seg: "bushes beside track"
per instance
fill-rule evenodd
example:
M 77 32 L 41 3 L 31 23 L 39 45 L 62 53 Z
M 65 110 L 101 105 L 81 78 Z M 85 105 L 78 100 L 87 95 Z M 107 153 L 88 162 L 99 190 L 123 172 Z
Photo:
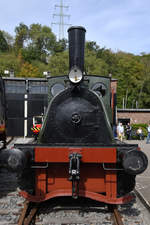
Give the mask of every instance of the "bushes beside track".
M 136 140 L 140 139 L 139 138 L 138 134 L 137 133 L 138 128 L 141 127 L 141 128 L 143 132 L 143 140 L 146 136 L 147 138 L 147 126 L 149 125 L 145 124 L 132 124 L 131 127 L 132 125 L 131 139 Z

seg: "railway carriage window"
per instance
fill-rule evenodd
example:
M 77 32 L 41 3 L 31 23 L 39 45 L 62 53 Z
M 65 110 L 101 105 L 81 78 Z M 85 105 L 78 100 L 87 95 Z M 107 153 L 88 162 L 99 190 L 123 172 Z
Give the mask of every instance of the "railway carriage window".
M 51 88 L 51 92 L 53 96 L 54 96 L 65 89 L 65 86 L 61 83 L 58 83 L 54 84 Z
M 99 83 L 94 84 L 92 88 L 93 92 L 94 91 L 99 95 L 103 97 L 106 93 L 106 86 L 102 83 L 99 82 Z

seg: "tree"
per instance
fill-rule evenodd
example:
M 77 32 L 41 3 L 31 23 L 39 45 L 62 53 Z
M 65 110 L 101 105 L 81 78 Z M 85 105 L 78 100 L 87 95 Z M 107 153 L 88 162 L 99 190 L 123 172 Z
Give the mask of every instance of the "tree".
M 3 36 L 4 37 L 6 41 L 8 46 L 8 50 L 11 51 L 13 49 L 14 41 L 14 37 L 7 32 L 3 31 L 2 30 Z
M 42 26 L 39 24 L 31 24 L 29 31 L 29 35 L 31 40 L 31 45 L 32 47 L 37 49 L 41 55 L 41 59 L 44 54 L 45 58 L 45 63 L 46 61 L 46 56 L 52 53 L 53 52 L 56 41 L 56 38 L 54 34 L 52 33 L 51 28 L 50 28 L 46 26 Z
M 142 75 L 143 75 L 144 67 L 137 57 L 132 54 L 122 53 L 124 52 L 118 52 L 117 55 L 117 59 L 118 61 L 116 65 L 116 72 L 117 73 L 113 74 L 113 77 L 118 79 L 118 87 L 117 91 L 118 107 L 122 107 L 123 100 L 123 98 L 125 103 L 124 106 L 126 108 L 131 108 L 133 100 L 138 101 L 139 94 L 140 90 L 140 85 L 143 78 Z
M 38 77 L 43 77 L 43 72 L 45 71 L 49 71 L 49 69 L 48 64 L 46 64 L 38 60 L 34 60 L 32 61 L 31 62 L 32 66 L 36 67 L 38 69 L 39 73 Z
M 25 62 L 22 66 L 20 72 L 18 73 L 18 77 L 39 77 L 40 75 L 38 69 L 39 68 L 37 68 L 33 66 L 31 66 L 33 65 L 27 62 Z
M 16 27 L 15 30 L 16 35 L 15 40 L 15 45 L 16 51 L 18 54 L 19 49 L 23 48 L 24 46 L 24 42 L 28 39 L 29 31 L 28 26 L 22 23 L 20 23 L 19 26 Z
M 85 57 L 85 70 L 87 73 L 88 74 L 95 75 L 108 76 L 108 66 L 103 60 L 96 57 L 96 55 L 92 54 L 86 54 Z
M 31 45 L 30 45 L 26 47 L 21 49 L 20 52 L 20 53 L 22 56 L 23 60 L 30 63 L 34 60 L 39 60 L 40 62 L 42 55 L 41 57 L 41 53 L 40 50 L 35 47 L 34 47 Z
M 49 27 L 40 25 L 41 24 L 31 24 L 29 28 L 25 27 L 22 25 L 18 26 L 16 32 L 17 30 L 16 40 L 20 41 L 21 42 L 17 42 L 19 47 L 20 50 L 21 48 L 21 53 L 24 60 L 30 63 L 30 62 L 34 60 L 38 60 L 44 62 L 46 65 L 47 63 L 47 57 L 54 52 L 54 48 L 56 47 L 56 38 Z M 65 48 L 64 43 L 60 45 L 58 46 L 62 48 Z M 26 45 L 24 47 L 24 41 L 26 41 Z
M 85 69 L 88 75 L 89 74 L 101 75 L 106 76 L 104 75 L 108 76 L 108 66 L 103 59 L 97 57 L 97 52 L 99 48 L 99 46 L 95 44 L 97 43 L 95 42 L 86 42 L 85 49 Z
M 20 63 L 18 59 L 15 54 L 11 52 L 12 53 L 7 52 L 6 53 L 0 54 L 0 74 L 3 76 L 7 76 L 4 73 L 5 70 L 14 70 L 15 72 L 15 76 L 20 70 Z
M 150 54 L 145 54 L 143 53 L 141 57 L 139 57 L 140 62 L 142 63 L 144 67 L 143 70 L 143 74 L 142 78 L 143 78 L 140 84 L 139 98 L 138 99 L 139 107 L 150 108 L 150 101 L 149 96 L 150 92 L 149 88 L 150 82 Z
M 65 39 L 64 39 L 57 41 L 54 45 L 54 49 L 52 50 L 56 53 L 65 51 L 67 48 L 68 41 Z
M 57 53 L 53 55 L 49 58 L 48 67 L 48 69 L 52 75 L 64 75 L 68 74 L 69 68 L 69 62 L 68 64 L 69 59 L 68 55 L 68 51 L 63 51 L 65 52 Z
M 6 52 L 8 49 L 8 44 L 5 38 L 4 37 L 3 33 L 0 29 L 0 52 Z
M 103 59 L 103 60 L 108 66 L 108 73 L 114 74 L 116 73 L 116 69 L 117 59 L 116 54 L 111 51 L 111 49 L 101 48 L 100 47 L 97 51 L 97 58 Z
M 97 51 L 101 48 L 95 43 L 97 42 L 91 41 L 87 41 L 85 47 L 87 50 L 95 52 L 99 52 Z

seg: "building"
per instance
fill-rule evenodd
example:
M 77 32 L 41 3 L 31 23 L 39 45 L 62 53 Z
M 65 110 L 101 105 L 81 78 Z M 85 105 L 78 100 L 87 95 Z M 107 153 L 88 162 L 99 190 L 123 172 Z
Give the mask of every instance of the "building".
M 148 124 L 150 121 L 150 109 L 117 109 L 117 120 L 118 122 L 122 122 L 123 124 L 127 124 L 129 122 L 132 124 Z

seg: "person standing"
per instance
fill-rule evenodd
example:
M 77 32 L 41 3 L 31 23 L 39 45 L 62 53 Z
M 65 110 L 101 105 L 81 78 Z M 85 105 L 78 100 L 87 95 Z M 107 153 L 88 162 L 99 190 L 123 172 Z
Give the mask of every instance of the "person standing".
M 124 136 L 124 128 L 121 122 L 117 127 L 117 132 L 119 140 L 122 141 Z
M 146 144 L 148 144 L 150 139 L 150 122 L 147 128 L 148 133 L 146 141 Z
M 143 132 L 141 127 L 139 127 L 137 131 L 137 134 L 140 140 L 144 139 L 143 138 Z
M 117 138 L 117 126 L 115 125 L 113 125 L 113 135 L 116 140 Z
M 126 132 L 127 140 L 130 140 L 131 138 L 131 132 L 132 128 L 129 122 L 126 126 Z

